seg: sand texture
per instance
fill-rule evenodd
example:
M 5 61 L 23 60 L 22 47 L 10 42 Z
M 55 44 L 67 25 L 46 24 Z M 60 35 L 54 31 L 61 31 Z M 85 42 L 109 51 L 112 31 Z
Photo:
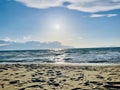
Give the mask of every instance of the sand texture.
M 65 65 L 59 64 L 61 65 L 49 64 L 1 64 L 0 67 L 0 90 L 120 90 L 120 65 L 116 65 L 100 66 L 96 66 L 78 65 Z

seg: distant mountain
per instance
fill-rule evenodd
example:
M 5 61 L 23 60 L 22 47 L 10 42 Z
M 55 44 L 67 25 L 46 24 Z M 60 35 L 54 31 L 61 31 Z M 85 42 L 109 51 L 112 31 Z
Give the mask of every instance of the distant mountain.
M 45 42 L 33 41 L 23 42 L 25 43 L 19 42 L 11 42 L 13 41 L 10 42 L 2 40 L 0 40 L 0 50 L 27 50 L 40 49 L 50 49 L 63 48 L 72 48 L 69 46 L 65 46 L 61 44 L 61 43 L 56 41 L 54 42 Z

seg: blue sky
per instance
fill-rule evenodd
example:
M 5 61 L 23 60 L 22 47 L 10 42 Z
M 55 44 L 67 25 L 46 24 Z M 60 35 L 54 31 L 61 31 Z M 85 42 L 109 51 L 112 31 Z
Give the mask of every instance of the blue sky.
M 103 0 L 105 1 L 99 0 L 0 0 L 0 40 L 13 41 L 19 42 L 34 41 L 49 42 L 58 41 L 62 43 L 63 45 L 67 45 L 75 47 L 93 47 L 114 46 L 120 46 L 120 0 Z

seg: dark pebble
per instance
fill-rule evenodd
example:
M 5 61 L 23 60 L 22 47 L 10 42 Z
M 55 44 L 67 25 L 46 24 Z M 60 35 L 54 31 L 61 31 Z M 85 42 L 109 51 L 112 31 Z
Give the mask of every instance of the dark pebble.
M 21 88 L 18 90 L 25 90 L 25 88 Z
M 8 83 L 13 84 L 19 83 L 19 80 L 13 80 L 15 81 L 11 81 Z
M 43 86 L 39 85 L 30 85 L 32 86 L 28 86 L 28 88 L 43 88 Z
M 73 90 L 83 90 L 80 88 L 72 88 L 74 89 L 70 89 Z
M 46 82 L 44 79 L 34 78 L 33 77 L 31 81 L 34 82 Z
M 104 85 L 105 88 L 109 89 L 120 90 L 120 86 L 116 86 L 110 85 Z
M 54 83 L 54 87 L 55 85 L 56 87 L 59 86 L 59 83 Z
M 4 84 L 1 84 L 1 87 L 4 88 Z
M 89 82 L 90 81 L 87 81 L 83 84 L 86 86 L 90 85 Z
M 120 82 L 105 82 L 108 84 L 120 84 Z
M 11 79 L 3 79 L 3 81 L 9 81 Z
M 105 78 L 103 76 L 99 75 L 97 75 L 97 78 L 101 79 Z

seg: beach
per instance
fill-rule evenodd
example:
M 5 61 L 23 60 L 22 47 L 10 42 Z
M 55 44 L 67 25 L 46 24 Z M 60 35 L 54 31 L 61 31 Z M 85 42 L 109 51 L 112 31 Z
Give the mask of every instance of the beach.
M 120 0 L 0 0 L 0 90 L 120 90 Z
M 83 65 L 65 64 L 1 64 L 0 67 L 0 90 L 119 90 L 120 88 L 120 65 Z

